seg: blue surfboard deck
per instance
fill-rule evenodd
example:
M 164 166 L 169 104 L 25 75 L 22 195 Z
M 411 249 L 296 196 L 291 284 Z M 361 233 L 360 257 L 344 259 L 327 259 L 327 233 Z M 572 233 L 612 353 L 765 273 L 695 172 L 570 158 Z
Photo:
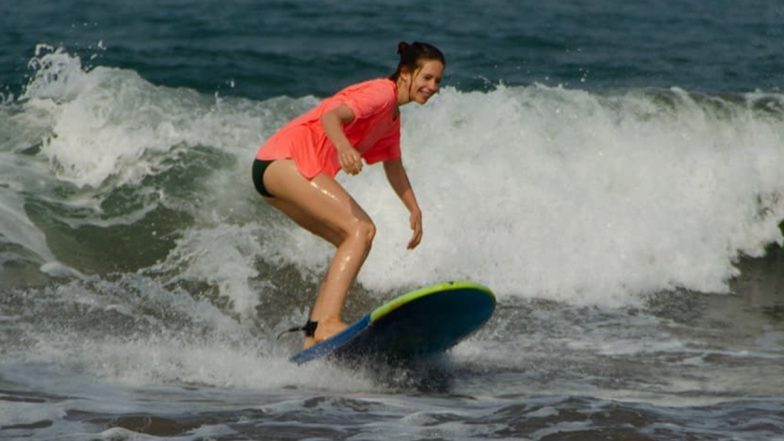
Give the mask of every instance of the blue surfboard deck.
M 495 296 L 487 287 L 468 281 L 456 281 L 438 284 L 419 289 L 392 299 L 364 316 L 336 335 L 292 356 L 290 361 L 300 364 L 323 358 L 345 361 L 358 360 L 382 360 L 391 362 L 416 360 L 445 352 L 480 328 L 491 316 L 495 308 Z

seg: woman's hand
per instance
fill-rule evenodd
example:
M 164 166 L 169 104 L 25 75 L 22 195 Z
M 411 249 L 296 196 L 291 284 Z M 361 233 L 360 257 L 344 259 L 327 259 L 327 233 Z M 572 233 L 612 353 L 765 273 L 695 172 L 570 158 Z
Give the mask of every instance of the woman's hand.
M 422 215 L 421 210 L 415 208 L 410 214 L 410 225 L 413 232 L 412 236 L 407 246 L 407 249 L 411 250 L 418 246 L 421 241 L 423 233 L 422 220 Z
M 346 173 L 350 175 L 356 175 L 361 172 L 363 165 L 362 159 L 360 153 L 354 148 L 350 146 L 336 148 L 338 151 L 338 159 L 342 169 Z
M 334 145 L 337 151 L 338 161 L 343 171 L 348 174 L 352 175 L 356 175 L 361 172 L 363 164 L 360 153 L 353 147 L 343 131 L 343 125 L 352 122 L 354 118 L 354 113 L 347 105 L 343 104 L 335 108 L 324 113 L 321 118 L 322 126 L 327 136 Z

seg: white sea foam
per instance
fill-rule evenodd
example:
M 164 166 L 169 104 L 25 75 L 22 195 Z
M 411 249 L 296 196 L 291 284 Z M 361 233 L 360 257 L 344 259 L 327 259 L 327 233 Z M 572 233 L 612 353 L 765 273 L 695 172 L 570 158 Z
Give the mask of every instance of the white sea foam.
M 38 366 L 63 372 L 83 372 L 110 382 L 131 385 L 164 384 L 187 384 L 258 390 L 278 390 L 294 384 L 327 390 L 373 390 L 373 383 L 369 377 L 321 363 L 314 363 L 292 370 L 288 359 L 295 343 L 290 339 L 277 340 L 261 333 L 254 333 L 252 325 L 237 321 L 207 301 L 193 298 L 181 290 L 171 289 L 143 275 L 132 275 L 113 282 L 75 280 L 37 294 L 42 309 L 31 313 L 53 315 L 52 323 L 28 329 L 25 339 L 34 343 L 31 347 L 14 352 L 8 359 L 26 366 Z M 48 377 L 40 372 L 31 372 L 32 382 L 40 385 L 39 376 Z M 21 368 L 17 381 L 25 382 L 26 370 Z M 71 316 L 64 310 L 80 310 L 80 314 Z M 68 385 L 78 389 L 81 385 L 69 380 Z M 89 317 L 90 327 L 84 327 L 85 317 Z
M 98 187 L 110 177 L 118 177 L 118 183 L 137 182 L 143 177 L 160 171 L 162 154 L 184 147 L 205 145 L 233 149 L 259 143 L 263 136 L 263 123 L 258 119 L 264 107 L 238 99 L 234 107 L 221 105 L 221 100 L 186 89 L 175 89 L 152 85 L 133 71 L 100 66 L 85 70 L 79 58 L 58 49 L 42 48 L 31 64 L 38 69 L 20 99 L 24 102 L 24 113 L 41 113 L 51 120 L 50 133 L 45 138 L 43 152 L 56 166 L 58 177 L 79 186 Z
M 254 344 L 255 339 L 249 335 L 244 336 L 245 342 L 238 344 L 211 337 L 198 342 L 189 338 L 183 339 L 175 335 L 126 338 L 94 338 L 76 337 L 64 333 L 60 336 L 40 334 L 36 353 L 27 355 L 26 363 L 43 363 L 58 366 L 63 369 L 85 371 L 109 381 L 132 385 L 159 384 L 188 384 L 259 390 L 276 390 L 295 384 L 318 389 L 341 391 L 367 391 L 375 388 L 371 379 L 339 368 L 335 366 L 317 362 L 292 370 L 292 364 L 288 360 L 288 353 L 279 355 L 270 352 L 267 341 L 258 340 L 258 345 Z
M 36 254 L 40 259 L 49 260 L 53 258 L 46 244 L 45 237 L 35 226 L 24 213 L 23 202 L 17 193 L 12 192 L 0 187 L 0 240 L 4 239 L 8 241 L 22 246 Z
M 783 240 L 777 225 L 784 216 L 784 122 L 757 116 L 742 104 L 717 101 L 718 110 L 698 103 L 678 89 L 670 93 L 671 105 L 658 104 L 655 97 L 636 92 L 606 98 L 580 91 L 536 87 L 501 88 L 489 93 L 462 93 L 448 89 L 434 102 L 422 108 L 405 109 L 404 159 L 424 212 L 426 234 L 420 250 L 404 252 L 408 219 L 390 191 L 384 189 L 381 173 L 370 174 L 372 184 L 353 178 L 342 179 L 379 223 L 378 241 L 359 281 L 375 289 L 402 283 L 422 283 L 444 278 L 467 277 L 488 283 L 502 295 L 538 296 L 572 302 L 611 303 L 632 301 L 638 294 L 679 287 L 700 291 L 727 291 L 727 281 L 738 273 L 733 263 L 741 254 L 760 256 L 765 245 Z
M 173 280 L 194 280 L 203 281 L 218 286 L 221 293 L 231 299 L 234 310 L 241 313 L 252 313 L 259 300 L 259 293 L 255 292 L 249 284 L 250 279 L 259 275 L 253 264 L 256 256 L 262 253 L 263 248 L 259 242 L 252 239 L 254 229 L 249 226 L 242 227 L 226 225 L 218 225 L 210 228 L 189 230 L 183 239 L 179 241 L 176 249 L 170 256 L 170 265 L 181 265 L 184 269 Z

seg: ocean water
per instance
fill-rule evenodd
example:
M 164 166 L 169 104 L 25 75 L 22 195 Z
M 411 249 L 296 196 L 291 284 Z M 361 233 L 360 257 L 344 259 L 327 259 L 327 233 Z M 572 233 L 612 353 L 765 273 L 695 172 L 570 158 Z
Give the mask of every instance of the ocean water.
M 71 440 L 482 440 L 784 440 L 784 56 L 784 5 L 777 1 L 612 1 L 326 2 L 180 0 L 0 2 L 0 439 Z M 404 106 L 403 158 L 424 213 L 425 233 L 421 247 L 409 253 L 407 215 L 376 166 L 355 177 L 338 177 L 378 224 L 375 246 L 345 305 L 349 321 L 403 290 L 446 280 L 471 279 L 489 286 L 498 295 L 498 311 L 486 327 L 439 360 L 411 368 L 340 367 L 321 362 L 298 367 L 286 361 L 299 345 L 297 337 L 275 338 L 279 332 L 304 320 L 332 250 L 262 203 L 250 181 L 250 163 L 257 147 L 285 122 L 346 84 L 392 73 L 398 40 L 428 40 L 443 49 L 449 61 L 442 91 L 425 106 Z

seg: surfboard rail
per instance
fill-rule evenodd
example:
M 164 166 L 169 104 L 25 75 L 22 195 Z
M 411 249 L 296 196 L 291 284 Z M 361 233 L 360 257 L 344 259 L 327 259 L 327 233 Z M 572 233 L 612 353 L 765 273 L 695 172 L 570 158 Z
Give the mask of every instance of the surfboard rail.
M 431 294 L 467 288 L 474 289 L 483 292 L 492 298 L 494 304 L 496 300 L 491 290 L 485 286 L 478 283 L 466 280 L 459 281 L 450 281 L 424 287 L 397 297 L 378 307 L 370 313 L 371 322 L 375 321 L 388 314 L 392 311 L 407 303 Z

